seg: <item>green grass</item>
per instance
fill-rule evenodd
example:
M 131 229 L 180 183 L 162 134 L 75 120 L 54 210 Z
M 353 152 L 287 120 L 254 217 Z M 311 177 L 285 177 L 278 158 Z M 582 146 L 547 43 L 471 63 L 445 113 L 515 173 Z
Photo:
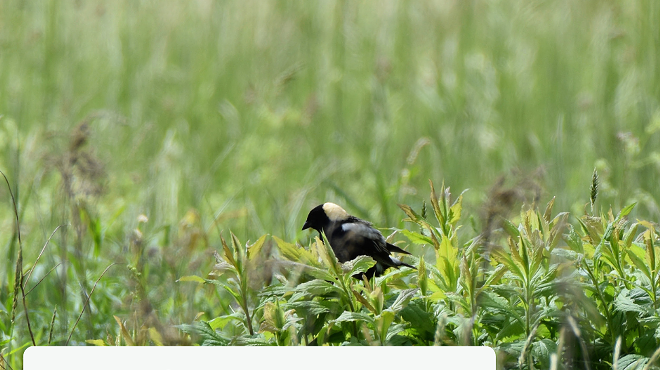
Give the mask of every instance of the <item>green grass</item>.
M 25 285 L 29 289 L 45 278 L 25 299 L 37 344 L 65 344 L 92 288 L 108 265 L 115 263 L 100 280 L 68 343 L 80 345 L 89 340 L 177 343 L 193 340 L 172 325 L 192 324 L 200 311 L 206 321 L 241 311 L 225 289 L 176 280 L 186 276 L 206 277 L 214 266 L 213 250 L 224 254 L 220 234 L 231 244 L 230 229 L 241 243 L 253 243 L 265 234 L 308 245 L 310 233 L 299 231 L 309 208 L 329 200 L 380 226 L 419 232 L 396 204 L 407 204 L 419 213 L 428 197 L 428 179 L 451 186 L 453 195 L 464 189 L 461 224 L 455 254 L 471 256 L 475 271 L 488 277 L 503 262 L 492 258 L 489 268 L 462 246 L 491 227 L 497 245 L 509 247 L 488 215 L 499 215 L 521 225 L 525 221 L 514 217 L 523 202 L 534 211 L 556 195 L 554 210 L 571 212 L 567 222 L 580 233 L 580 217 L 591 212 L 589 184 L 595 167 L 601 180 L 593 215 L 603 214 L 606 231 L 610 206 L 615 213 L 636 202 L 628 220 L 657 220 L 660 215 L 660 69 L 660 4 L 654 1 L 410 2 L 244 2 L 53 1 L 30 3 L 12 0 L 0 3 L 0 168 L 7 176 L 17 199 L 22 234 L 23 272 L 28 272 L 54 229 L 60 225 Z M 13 209 L 7 189 L 0 187 L 6 207 L 0 207 L 0 350 L 14 368 L 20 367 L 23 346 L 31 342 L 21 301 L 13 311 L 15 272 L 19 248 Z M 256 332 L 264 317 L 284 319 L 273 299 L 253 317 Z M 382 288 L 386 301 L 422 282 L 413 274 L 403 280 L 409 287 Z M 411 249 L 429 265 L 437 265 L 435 248 L 412 245 Z M 335 306 L 359 314 L 357 298 L 346 293 Z M 281 260 L 281 245 L 268 236 L 263 247 Z M 621 353 L 650 356 L 628 338 Z M 304 342 L 303 336 L 277 333 L 276 343 Z M 410 302 L 422 301 L 425 312 L 450 301 L 425 301 L 417 295 Z M 614 303 L 589 296 L 603 315 Z M 530 301 L 509 303 L 532 317 Z M 370 330 L 380 344 L 386 339 L 374 320 Z M 242 294 L 257 294 L 262 285 L 242 287 Z M 608 346 L 614 347 L 617 333 L 605 331 Z M 468 300 L 465 312 L 485 314 Z M 562 238 L 558 248 L 580 252 Z M 519 290 L 516 276 L 507 276 L 506 284 Z M 623 265 L 642 273 L 630 256 Z M 402 311 L 393 310 L 395 323 L 402 324 Z M 614 294 L 633 287 L 613 284 Z M 604 280 L 614 265 L 598 270 Z M 457 282 L 442 289 L 464 291 Z M 359 326 L 354 340 L 366 340 Z M 267 303 L 254 295 L 249 304 Z M 427 203 L 427 219 L 432 219 L 432 205 Z M 368 311 L 374 319 L 382 310 Z M 513 203 L 501 202 L 508 193 Z M 583 335 L 595 340 L 596 332 Z M 504 174 L 504 185 L 495 185 Z

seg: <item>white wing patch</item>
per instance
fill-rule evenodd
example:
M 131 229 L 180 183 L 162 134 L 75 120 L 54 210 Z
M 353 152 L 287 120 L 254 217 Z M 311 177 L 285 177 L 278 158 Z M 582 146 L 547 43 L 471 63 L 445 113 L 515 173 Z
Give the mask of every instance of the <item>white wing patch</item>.
M 366 238 L 376 241 L 384 240 L 382 234 L 377 230 L 367 225 L 360 223 L 344 223 L 341 227 L 344 232 L 348 232 L 350 231 L 356 234 Z
M 330 202 L 326 202 L 322 207 L 324 211 L 327 216 L 332 222 L 345 220 L 350 216 L 343 208 L 336 204 Z

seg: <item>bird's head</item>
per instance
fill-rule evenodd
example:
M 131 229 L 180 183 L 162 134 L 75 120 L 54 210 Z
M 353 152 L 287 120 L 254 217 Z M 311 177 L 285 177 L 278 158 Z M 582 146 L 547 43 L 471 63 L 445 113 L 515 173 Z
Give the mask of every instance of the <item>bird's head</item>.
M 310 228 L 316 230 L 320 233 L 324 226 L 327 226 L 329 223 L 348 219 L 349 215 L 343 208 L 333 203 L 327 202 L 312 209 L 308 215 L 307 219 L 303 226 L 302 230 Z

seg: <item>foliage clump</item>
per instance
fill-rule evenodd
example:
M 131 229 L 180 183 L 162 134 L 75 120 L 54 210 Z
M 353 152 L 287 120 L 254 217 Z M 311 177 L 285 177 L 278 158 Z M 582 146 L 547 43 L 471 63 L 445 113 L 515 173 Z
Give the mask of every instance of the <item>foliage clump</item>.
M 231 274 L 215 273 L 215 279 L 198 279 L 201 284 L 213 283 L 231 292 L 237 309 L 233 313 L 182 327 L 184 331 L 200 338 L 202 344 L 315 345 L 464 345 L 493 347 L 498 353 L 499 367 L 528 369 L 537 368 L 653 368 L 660 353 L 660 306 L 658 292 L 660 269 L 658 238 L 655 224 L 645 221 L 630 222 L 627 217 L 634 208 L 634 203 L 615 215 L 612 210 L 600 215 L 586 214 L 576 218 L 574 227 L 567 212 L 553 213 L 554 197 L 543 209 L 522 205 L 519 216 L 506 218 L 503 211 L 496 214 L 498 227 L 471 235 L 462 229 L 464 216 L 462 194 L 453 199 L 450 190 L 443 185 L 438 193 L 431 182 L 430 213 L 424 203 L 420 213 L 408 205 L 400 205 L 409 228 L 395 229 L 390 238 L 404 236 L 413 255 L 405 257 L 418 268 L 391 269 L 381 277 L 359 280 L 352 277 L 375 263 L 367 256 L 342 264 L 338 263 L 326 240 L 315 239 L 306 247 L 273 237 L 279 255 L 268 262 L 273 280 L 253 292 L 243 289 L 247 275 L 244 270 L 258 254 L 265 243 L 265 236 L 244 250 L 232 234 L 232 249 L 223 243 L 225 255 L 218 266 Z M 591 194 L 590 204 L 594 203 L 596 194 Z

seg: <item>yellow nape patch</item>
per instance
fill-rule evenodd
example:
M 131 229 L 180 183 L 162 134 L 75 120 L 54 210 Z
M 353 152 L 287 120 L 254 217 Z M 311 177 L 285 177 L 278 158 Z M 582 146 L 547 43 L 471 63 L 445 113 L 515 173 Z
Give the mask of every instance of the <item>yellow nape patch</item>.
M 346 220 L 350 215 L 341 207 L 336 204 L 328 202 L 323 205 L 323 209 L 326 214 L 331 221 Z

